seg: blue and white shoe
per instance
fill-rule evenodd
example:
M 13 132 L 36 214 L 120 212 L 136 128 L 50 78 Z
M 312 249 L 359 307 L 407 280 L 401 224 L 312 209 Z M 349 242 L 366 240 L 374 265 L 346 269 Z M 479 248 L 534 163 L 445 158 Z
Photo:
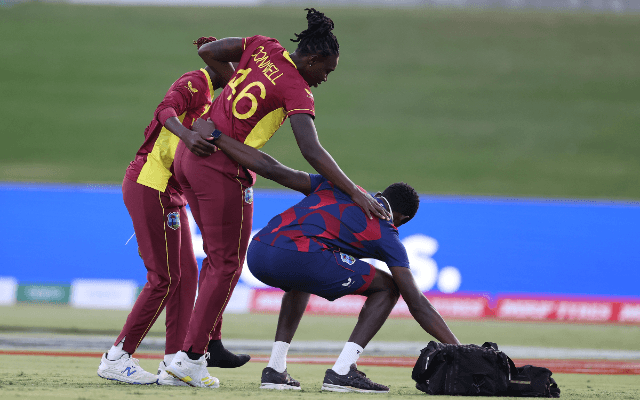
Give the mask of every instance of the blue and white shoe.
M 100 365 L 97 371 L 97 375 L 105 379 L 118 381 L 131 384 L 153 384 L 157 382 L 158 378 L 156 375 L 148 372 L 141 368 L 137 359 L 133 358 L 127 353 L 117 360 L 113 361 L 108 359 L 105 353 L 102 357 Z

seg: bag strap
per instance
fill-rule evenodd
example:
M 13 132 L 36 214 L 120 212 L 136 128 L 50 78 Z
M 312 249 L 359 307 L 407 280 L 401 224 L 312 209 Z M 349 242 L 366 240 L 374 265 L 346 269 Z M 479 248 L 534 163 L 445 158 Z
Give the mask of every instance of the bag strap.
M 480 347 L 487 348 L 491 348 L 495 350 L 495 351 L 499 351 L 498 346 L 496 343 L 492 342 L 486 342 Z

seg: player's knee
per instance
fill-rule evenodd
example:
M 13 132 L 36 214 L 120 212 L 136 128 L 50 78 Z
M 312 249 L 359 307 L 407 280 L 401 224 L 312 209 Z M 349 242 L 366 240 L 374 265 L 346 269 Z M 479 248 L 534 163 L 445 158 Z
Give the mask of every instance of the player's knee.
M 396 302 L 399 300 L 400 296 L 400 291 L 397 285 L 393 279 L 391 279 L 387 289 L 391 297 L 393 297 L 394 301 Z
M 395 281 L 392 276 L 388 273 L 384 271 L 378 271 L 381 272 L 384 276 L 384 285 L 385 289 L 389 294 L 391 297 L 395 298 L 396 302 L 399 299 L 400 295 L 400 291 Z
M 154 290 L 159 291 L 166 292 L 167 290 L 171 290 L 175 288 L 179 283 L 179 277 L 157 274 L 148 274 L 148 283 Z
M 399 299 L 400 295 L 399 289 L 392 276 L 388 273 L 384 271 L 377 269 L 376 271 L 376 275 L 370 286 L 365 293 L 370 293 L 383 292 L 387 295 L 389 299 L 395 302 Z

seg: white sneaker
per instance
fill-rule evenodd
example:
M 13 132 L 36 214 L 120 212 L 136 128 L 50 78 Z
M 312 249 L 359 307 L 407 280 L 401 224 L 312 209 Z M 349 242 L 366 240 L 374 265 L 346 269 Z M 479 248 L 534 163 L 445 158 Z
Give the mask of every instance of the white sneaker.
M 160 363 L 158 370 L 158 378 L 157 385 L 180 386 L 189 386 L 188 384 L 173 376 L 167 373 L 166 370 L 167 365 L 163 359 Z
M 204 355 L 197 360 L 191 360 L 185 352 L 180 351 L 176 354 L 171 363 L 166 369 L 167 373 L 177 378 L 191 386 L 195 387 L 218 388 L 219 386 L 219 380 L 208 373 L 206 360 Z
M 114 380 L 131 384 L 152 384 L 157 382 L 158 378 L 157 376 L 144 370 L 141 368 L 137 359 L 133 358 L 127 353 L 117 360 L 113 361 L 106 358 L 106 352 L 102 357 L 100 365 L 97 371 L 97 375 L 105 379 Z

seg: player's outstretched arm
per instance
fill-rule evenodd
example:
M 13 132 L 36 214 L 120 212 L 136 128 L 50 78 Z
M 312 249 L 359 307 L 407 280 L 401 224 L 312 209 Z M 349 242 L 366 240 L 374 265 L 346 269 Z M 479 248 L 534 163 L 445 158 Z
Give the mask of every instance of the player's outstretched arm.
M 215 145 L 225 152 L 227 155 L 243 166 L 266 178 L 274 181 L 288 188 L 301 192 L 306 195 L 311 194 L 310 179 L 309 174 L 305 172 L 292 169 L 282 164 L 272 157 L 265 153 L 242 143 L 223 134 L 215 141 Z M 206 121 L 199 119 L 193 123 L 193 129 L 201 135 L 209 134 L 216 128 L 212 121 Z
M 330 154 L 320 144 L 312 117 L 309 114 L 302 113 L 295 114 L 290 117 L 291 126 L 298 145 L 303 156 L 315 170 L 329 180 L 341 190 L 351 197 L 354 202 L 363 209 L 369 219 L 373 215 L 379 218 L 391 220 L 391 217 L 385 208 L 380 205 L 372 196 L 367 193 L 360 190 L 346 175 L 340 168 Z
M 240 61 L 243 51 L 242 38 L 231 37 L 218 40 L 204 44 L 198 49 L 198 54 L 208 66 L 212 68 L 222 79 L 228 82 L 233 75 L 234 69 L 231 63 Z
M 167 119 L 164 126 L 171 132 L 183 141 L 187 148 L 194 154 L 201 157 L 205 157 L 211 155 L 215 150 L 215 146 L 206 139 L 210 136 L 210 132 L 207 134 L 202 134 L 198 132 L 190 130 L 182 125 L 181 121 L 176 117 L 172 117 Z
M 410 312 L 414 318 L 426 332 L 441 342 L 451 344 L 460 344 L 460 342 L 449 328 L 444 320 L 419 289 L 416 284 L 410 269 L 405 267 L 390 267 L 393 278 L 397 285 L 408 307 Z

